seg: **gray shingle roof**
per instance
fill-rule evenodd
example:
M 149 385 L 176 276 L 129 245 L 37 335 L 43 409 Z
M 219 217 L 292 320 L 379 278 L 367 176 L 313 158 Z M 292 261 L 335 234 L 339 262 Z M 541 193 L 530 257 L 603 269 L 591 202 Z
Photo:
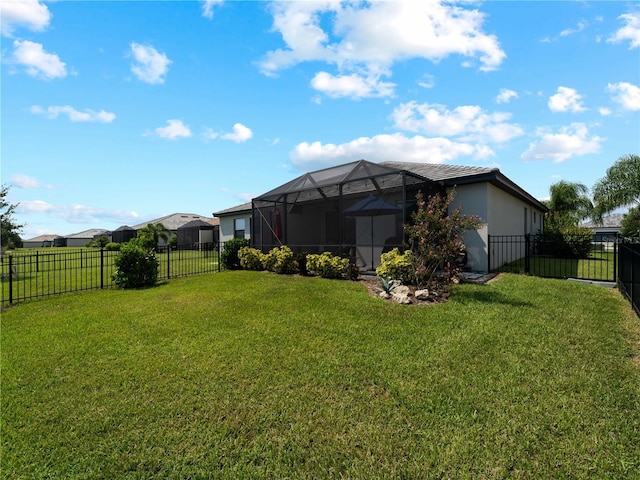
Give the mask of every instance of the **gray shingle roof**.
M 111 232 L 109 230 L 101 229 L 90 229 L 84 231 L 69 235 L 68 235 L 63 238 L 72 239 L 92 239 L 98 236 L 103 235 L 107 235 Z
M 217 217 L 228 215 L 231 215 L 243 212 L 252 210 L 252 202 L 248 202 L 243 204 L 232 207 L 218 212 L 214 212 L 213 215 Z
M 624 214 L 612 214 L 607 216 L 603 217 L 602 222 L 598 223 L 592 221 L 587 223 L 580 225 L 587 228 L 621 228 L 623 218 Z
M 186 224 L 194 220 L 201 220 L 207 222 L 211 222 L 211 218 L 202 216 L 197 214 L 187 213 L 174 213 L 157 219 L 141 223 L 132 227 L 136 230 L 139 230 L 149 224 L 161 223 L 169 230 L 174 231 Z

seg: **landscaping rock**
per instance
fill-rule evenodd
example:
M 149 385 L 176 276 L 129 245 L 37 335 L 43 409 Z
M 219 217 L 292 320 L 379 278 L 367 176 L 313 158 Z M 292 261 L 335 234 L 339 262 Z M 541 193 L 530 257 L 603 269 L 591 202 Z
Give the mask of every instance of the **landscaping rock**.
M 420 289 L 422 290 L 416 290 L 414 293 L 415 298 L 419 300 L 423 300 L 424 301 L 429 300 L 429 296 L 430 294 L 429 290 L 425 289 Z
M 391 298 L 391 295 L 384 291 L 380 291 L 379 293 L 379 297 L 383 299 L 387 299 Z
M 407 296 L 411 295 L 411 290 L 409 286 L 405 285 L 397 285 L 393 290 L 393 294 L 405 295 Z
M 399 293 L 395 290 L 392 295 L 392 300 L 395 302 L 399 304 L 411 304 L 411 301 L 408 293 Z

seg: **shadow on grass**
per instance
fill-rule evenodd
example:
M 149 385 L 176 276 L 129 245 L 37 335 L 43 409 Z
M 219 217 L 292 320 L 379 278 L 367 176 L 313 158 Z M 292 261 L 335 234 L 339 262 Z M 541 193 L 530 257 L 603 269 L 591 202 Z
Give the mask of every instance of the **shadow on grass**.
M 516 307 L 534 307 L 534 303 L 515 299 L 511 297 L 490 289 L 486 286 L 479 286 L 472 290 L 460 290 L 456 291 L 454 299 L 457 302 L 464 305 L 472 303 L 486 303 L 506 305 Z

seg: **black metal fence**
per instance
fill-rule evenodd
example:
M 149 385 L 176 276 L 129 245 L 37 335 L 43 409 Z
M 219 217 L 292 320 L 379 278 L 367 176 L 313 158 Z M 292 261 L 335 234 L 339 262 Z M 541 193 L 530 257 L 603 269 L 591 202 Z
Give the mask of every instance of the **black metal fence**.
M 90 249 L 52 248 L 51 251 L 38 250 L 34 252 L 24 250 L 14 253 L 2 255 L 0 266 L 1 287 L 0 294 L 0 303 L 2 307 L 28 299 L 77 291 L 109 288 L 116 286 L 112 277 L 115 271 L 115 259 L 119 252 L 100 249 Z M 219 272 L 221 268 L 219 261 L 220 245 L 216 243 L 202 243 L 188 247 L 170 248 L 160 248 L 156 255 L 159 261 L 159 270 L 158 281 L 197 274 Z
M 640 316 L 640 239 L 619 238 L 618 244 L 619 258 L 619 263 L 617 284 L 621 293 L 628 298 L 635 312 Z
M 503 272 L 522 273 L 551 278 L 571 278 L 596 281 L 615 282 L 617 277 L 618 258 L 618 245 L 615 238 L 606 238 L 596 241 L 590 236 L 581 235 L 572 237 L 553 235 L 519 235 L 517 236 L 489 236 L 488 249 L 488 271 L 493 272 Z

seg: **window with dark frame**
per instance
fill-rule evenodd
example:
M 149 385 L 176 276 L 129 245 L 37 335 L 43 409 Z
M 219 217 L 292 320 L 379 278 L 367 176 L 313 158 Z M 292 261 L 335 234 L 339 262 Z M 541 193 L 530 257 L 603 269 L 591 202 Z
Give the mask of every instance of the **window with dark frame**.
M 242 239 L 245 238 L 245 218 L 237 218 L 235 219 L 234 220 L 234 238 L 238 239 Z

